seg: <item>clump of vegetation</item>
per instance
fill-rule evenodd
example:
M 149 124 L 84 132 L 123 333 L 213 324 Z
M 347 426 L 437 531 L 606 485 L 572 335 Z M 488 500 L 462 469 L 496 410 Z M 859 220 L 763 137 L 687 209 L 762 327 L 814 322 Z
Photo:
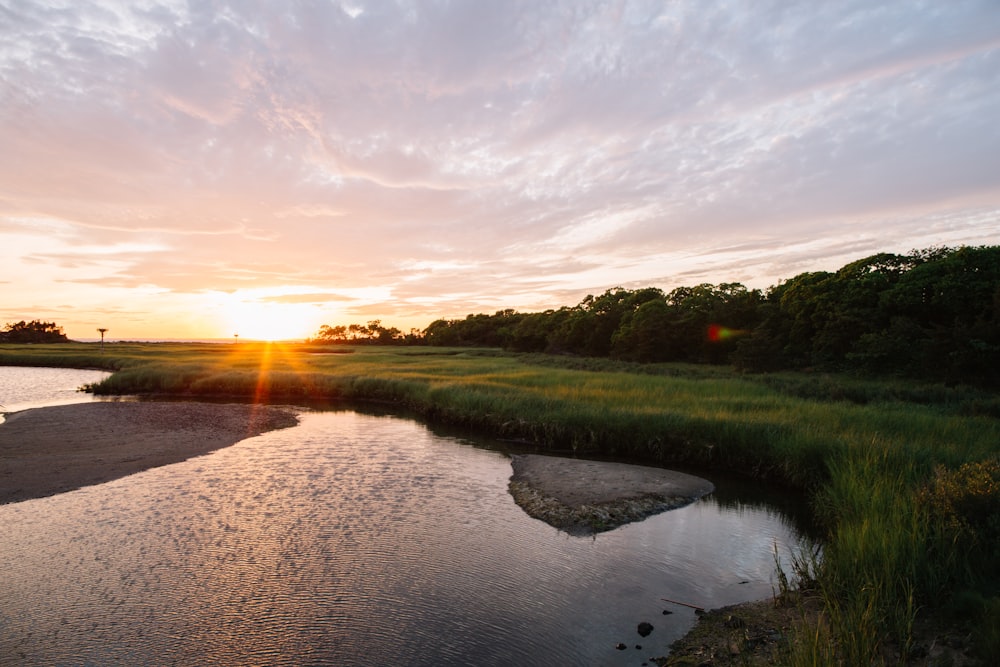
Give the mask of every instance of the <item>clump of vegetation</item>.
M 1000 662 L 1000 563 L 996 555 L 1000 540 L 1000 458 L 993 457 L 987 460 L 965 463 L 955 470 L 938 466 L 931 482 L 919 495 L 931 517 L 931 548 L 938 552 L 933 567 L 943 562 L 951 565 L 944 573 L 938 573 L 938 584 L 946 594 L 941 597 L 947 601 L 944 611 L 959 621 L 972 625 L 978 654 L 992 665 Z
M 63 343 L 68 342 L 68 338 L 63 332 L 62 327 L 57 326 L 54 322 L 43 322 L 35 319 L 29 322 L 23 320 L 15 323 L 7 323 L 0 333 L 0 343 L 43 343 Z
M 918 498 L 932 520 L 931 546 L 939 553 L 938 559 L 951 564 L 945 571 L 938 573 L 938 588 L 943 589 L 971 590 L 991 596 L 1000 595 L 1000 562 L 996 557 L 996 549 L 1000 542 L 1000 458 L 993 457 L 986 460 L 964 463 L 956 469 L 950 469 L 942 465 L 936 466 L 932 479 L 921 491 Z

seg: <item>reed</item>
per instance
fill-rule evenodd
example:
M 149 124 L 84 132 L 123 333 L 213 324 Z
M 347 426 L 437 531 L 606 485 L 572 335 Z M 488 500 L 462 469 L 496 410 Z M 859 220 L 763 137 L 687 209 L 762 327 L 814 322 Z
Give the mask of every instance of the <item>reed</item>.
M 96 367 L 117 371 L 89 389 L 100 394 L 154 394 L 287 402 L 365 400 L 386 402 L 438 422 L 472 427 L 499 437 L 531 441 L 541 447 L 662 464 L 722 469 L 806 490 L 827 537 L 815 575 L 827 609 L 819 626 L 800 633 L 789 660 L 794 664 L 878 664 L 888 641 L 905 656 L 911 645 L 914 619 L 956 591 L 981 591 L 966 620 L 977 629 L 980 652 L 987 656 L 1000 642 L 990 623 L 1000 612 L 1000 573 L 989 567 L 1000 540 L 1000 523 L 989 523 L 991 514 L 1000 514 L 1000 466 L 995 489 L 975 470 L 963 476 L 950 472 L 991 460 L 1000 453 L 1000 422 L 994 409 L 998 397 L 979 390 L 825 375 L 819 378 L 803 375 L 743 376 L 724 368 L 658 364 L 650 366 L 468 349 L 359 347 L 331 355 L 329 347 L 258 345 L 115 344 L 99 355 L 93 346 L 0 346 L 0 363 Z M 974 530 L 950 528 L 941 508 L 987 516 L 959 517 Z

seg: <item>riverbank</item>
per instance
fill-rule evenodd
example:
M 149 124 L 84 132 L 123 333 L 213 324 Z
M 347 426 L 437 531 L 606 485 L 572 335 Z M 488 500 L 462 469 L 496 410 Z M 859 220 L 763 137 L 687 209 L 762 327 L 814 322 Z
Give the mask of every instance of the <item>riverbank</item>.
M 830 641 L 829 621 L 822 598 L 816 590 L 782 592 L 771 598 L 728 606 L 699 613 L 697 622 L 689 632 L 671 645 L 669 655 L 650 659 L 652 663 L 661 667 L 763 667 L 786 664 L 822 664 L 816 661 L 796 659 L 793 647 L 796 643 L 808 642 L 807 637 Z M 972 667 L 986 664 L 974 657 L 968 632 L 958 628 L 945 627 L 922 619 L 914 625 L 907 657 L 903 657 L 897 642 L 884 641 L 869 664 L 902 665 L 909 667 L 931 667 L 945 665 L 952 667 Z
M 178 462 L 216 450 L 270 430 L 294 426 L 299 422 L 295 412 L 287 408 L 242 404 L 224 404 L 181 402 L 98 402 L 32 409 L 7 414 L 5 423 L 0 424 L 0 504 L 39 498 L 109 481 L 151 468 Z

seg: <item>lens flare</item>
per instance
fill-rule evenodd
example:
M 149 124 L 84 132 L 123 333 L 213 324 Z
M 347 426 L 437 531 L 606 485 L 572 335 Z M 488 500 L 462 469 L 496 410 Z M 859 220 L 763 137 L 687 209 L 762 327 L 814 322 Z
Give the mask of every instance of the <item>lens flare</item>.
M 743 335 L 747 333 L 745 330 L 733 329 L 717 324 L 709 324 L 707 331 L 707 337 L 710 342 L 721 342 Z

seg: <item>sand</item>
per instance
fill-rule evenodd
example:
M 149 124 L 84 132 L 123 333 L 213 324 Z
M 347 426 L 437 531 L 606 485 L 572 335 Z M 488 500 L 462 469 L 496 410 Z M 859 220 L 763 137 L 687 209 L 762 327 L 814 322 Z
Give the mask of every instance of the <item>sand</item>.
M 96 402 L 34 409 L 7 414 L 0 428 L 0 504 L 9 503 L 44 497 L 115 479 L 151 468 L 178 462 L 216 450 L 269 430 L 293 426 L 298 423 L 297 414 L 292 409 L 270 406 L 184 402 Z
M 687 505 L 714 490 L 714 485 L 707 480 L 681 472 L 646 466 L 536 455 L 519 455 L 512 458 L 512 473 L 509 489 L 516 502 L 530 515 L 572 535 L 588 535 L 613 529 L 627 523 L 643 519 L 654 514 Z

